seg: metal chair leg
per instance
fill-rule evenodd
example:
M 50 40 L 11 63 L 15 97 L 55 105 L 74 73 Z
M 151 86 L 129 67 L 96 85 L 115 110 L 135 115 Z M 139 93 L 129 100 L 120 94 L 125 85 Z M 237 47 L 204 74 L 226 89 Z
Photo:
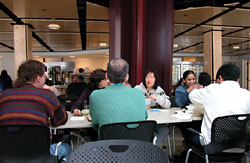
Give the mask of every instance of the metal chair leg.
M 185 163 L 188 163 L 189 157 L 189 155 L 192 150 L 193 149 L 189 149 L 187 152 L 186 156 Z
M 170 141 L 171 143 L 170 138 L 169 134 L 167 138 L 168 140 L 168 145 L 169 153 L 171 160 L 173 157 L 173 156 L 171 148 L 171 144 Z
M 173 150 L 173 156 L 175 156 L 175 149 L 176 151 L 175 146 L 175 126 L 172 126 L 172 136 Z

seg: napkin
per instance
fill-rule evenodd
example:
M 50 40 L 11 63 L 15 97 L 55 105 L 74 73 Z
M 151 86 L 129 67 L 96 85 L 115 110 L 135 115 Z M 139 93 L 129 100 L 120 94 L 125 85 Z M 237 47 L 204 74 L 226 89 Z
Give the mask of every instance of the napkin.
M 77 120 L 85 120 L 85 117 L 81 116 L 75 116 L 71 117 L 71 119 L 72 121 Z
M 181 112 L 176 112 L 178 113 L 171 116 L 179 119 L 191 119 L 192 115 L 193 114 L 189 114 Z

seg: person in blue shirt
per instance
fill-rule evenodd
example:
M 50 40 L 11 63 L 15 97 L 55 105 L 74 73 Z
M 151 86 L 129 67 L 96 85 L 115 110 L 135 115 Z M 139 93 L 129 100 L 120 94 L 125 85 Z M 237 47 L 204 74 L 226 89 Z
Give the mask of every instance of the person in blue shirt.
M 190 104 L 191 103 L 188 97 L 189 93 L 196 87 L 198 86 L 196 84 L 195 86 L 196 77 L 195 73 L 193 71 L 189 70 L 188 70 L 183 73 L 183 79 L 184 85 L 179 86 L 176 90 L 175 93 L 175 101 L 178 107 L 184 107 Z

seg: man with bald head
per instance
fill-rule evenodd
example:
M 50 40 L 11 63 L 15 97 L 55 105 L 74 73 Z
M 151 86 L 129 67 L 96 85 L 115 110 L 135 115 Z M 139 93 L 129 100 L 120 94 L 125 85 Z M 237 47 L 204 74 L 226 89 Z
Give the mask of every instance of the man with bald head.
M 146 120 L 148 116 L 145 103 L 145 99 L 143 93 L 139 89 L 131 88 L 123 84 L 128 81 L 129 75 L 128 76 L 129 67 L 128 63 L 122 59 L 118 58 L 112 60 L 108 63 L 107 68 L 106 79 L 110 81 L 110 86 L 106 87 L 105 89 L 97 90 L 92 93 L 90 97 L 90 114 L 92 118 L 93 128 L 99 129 L 102 125 L 111 123 L 122 122 L 135 121 Z

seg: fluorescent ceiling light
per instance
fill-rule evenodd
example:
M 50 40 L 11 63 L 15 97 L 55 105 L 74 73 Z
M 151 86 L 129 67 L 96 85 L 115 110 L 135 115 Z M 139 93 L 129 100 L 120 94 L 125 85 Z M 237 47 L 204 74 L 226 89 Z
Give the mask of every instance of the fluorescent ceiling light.
M 106 47 L 107 45 L 107 43 L 100 43 L 99 45 L 102 47 Z
M 238 45 L 234 45 L 236 46 L 233 46 L 234 51 L 235 50 L 240 49 L 240 46 Z
M 173 48 L 177 48 L 178 46 L 178 44 L 173 44 Z
M 75 56 L 68 56 L 71 58 L 75 58 Z
M 60 25 L 56 24 L 50 24 L 49 23 L 48 28 L 52 30 L 56 30 L 61 28 Z

